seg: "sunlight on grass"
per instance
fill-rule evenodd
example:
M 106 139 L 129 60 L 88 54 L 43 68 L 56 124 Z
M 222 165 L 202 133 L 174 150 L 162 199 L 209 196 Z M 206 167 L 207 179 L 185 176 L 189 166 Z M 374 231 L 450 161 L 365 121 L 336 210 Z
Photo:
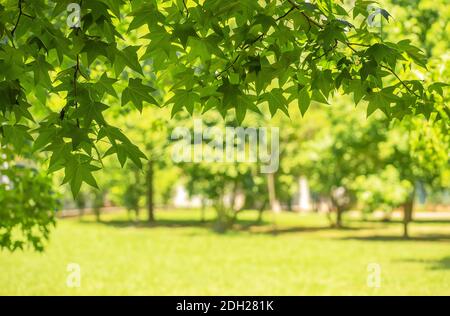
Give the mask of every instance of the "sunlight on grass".
M 329 294 L 352 295 L 364 294 L 373 295 L 399 295 L 422 294 L 450 295 L 450 223 L 414 223 L 411 228 L 413 240 L 405 241 L 396 237 L 401 235 L 400 223 L 347 222 L 349 228 L 340 231 L 328 228 L 328 222 L 323 215 L 301 215 L 290 213 L 278 215 L 273 226 L 271 214 L 266 214 L 264 223 L 256 225 L 256 213 L 250 212 L 242 213 L 235 228 L 221 235 L 213 230 L 213 212 L 207 213 L 207 223 L 200 223 L 200 211 L 158 211 L 157 218 L 159 222 L 151 226 L 142 222 L 138 224 L 130 223 L 125 213 L 103 215 L 103 223 L 95 223 L 93 218 L 60 220 L 45 253 L 26 252 L 0 253 L 0 294 L 6 295 L 25 294 L 80 295 L 84 294 L 111 295 L 325 295 Z M 78 263 L 81 268 L 81 288 L 69 288 L 66 284 L 68 263 Z M 381 264 L 381 288 L 371 288 L 367 286 L 367 267 L 369 263 Z

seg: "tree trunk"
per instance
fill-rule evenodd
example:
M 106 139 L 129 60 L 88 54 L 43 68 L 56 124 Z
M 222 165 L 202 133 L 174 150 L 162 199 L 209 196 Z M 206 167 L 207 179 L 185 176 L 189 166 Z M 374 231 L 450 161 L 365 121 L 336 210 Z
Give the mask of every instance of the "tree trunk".
M 148 221 L 151 223 L 155 221 L 154 214 L 154 193 L 153 182 L 154 174 L 153 165 L 154 163 L 150 158 L 148 162 L 147 179 L 147 197 L 148 217 Z
M 412 220 L 412 216 L 414 203 L 415 193 L 415 188 L 413 188 L 413 190 L 408 200 L 403 206 L 404 211 L 403 226 L 403 237 L 405 238 L 409 238 L 409 232 L 408 227 L 409 229 L 409 224 Z
M 206 208 L 204 199 L 202 199 L 201 204 L 201 222 L 204 223 L 205 221 L 205 208 Z
M 257 222 L 260 223 L 262 222 L 263 218 L 263 213 L 266 207 L 267 202 L 265 201 L 267 201 L 265 198 L 263 202 L 258 210 L 258 215 Z
M 140 170 L 136 170 L 135 173 L 135 179 L 136 187 L 139 188 L 139 197 L 137 200 L 135 207 L 135 221 L 138 222 L 139 222 L 140 207 L 139 202 L 142 191 L 143 192 L 140 186 L 141 184 L 141 175 Z
M 224 200 L 223 202 L 224 197 L 223 193 L 223 189 L 222 187 L 222 191 L 217 200 L 214 207 L 216 211 L 217 215 L 217 218 L 215 226 L 215 230 L 220 233 L 221 233 L 225 232 L 228 228 L 229 220 L 228 222 L 226 206 L 224 204 Z
M 84 208 L 79 208 L 79 220 L 82 220 L 83 217 L 85 212 Z
M 235 207 L 237 194 L 238 188 L 238 178 L 237 178 L 234 180 L 232 192 L 230 199 L 230 207 L 233 212 L 234 213 L 236 209 Z M 234 214 L 233 215 L 234 217 Z
M 292 199 L 289 195 L 289 197 L 286 202 L 287 206 L 287 210 L 290 212 L 294 211 L 293 210 L 292 205 Z
M 337 228 L 341 228 L 343 227 L 342 222 L 342 217 L 344 210 L 344 208 L 341 204 L 340 206 L 338 200 L 331 196 L 330 198 L 331 206 L 331 210 L 335 210 L 336 212 L 336 216 L 335 227 Z
M 337 228 L 341 228 L 343 227 L 342 224 L 342 215 L 343 211 L 341 207 L 337 206 L 339 207 L 336 207 L 336 226 Z
M 95 215 L 96 219 L 96 222 L 101 222 L 101 213 L 100 208 L 95 207 L 94 210 Z
M 268 192 L 269 198 L 269 202 L 271 209 L 274 213 L 278 213 L 281 211 L 281 207 L 279 202 L 276 197 L 275 180 L 275 178 L 274 173 L 268 173 L 267 176 Z

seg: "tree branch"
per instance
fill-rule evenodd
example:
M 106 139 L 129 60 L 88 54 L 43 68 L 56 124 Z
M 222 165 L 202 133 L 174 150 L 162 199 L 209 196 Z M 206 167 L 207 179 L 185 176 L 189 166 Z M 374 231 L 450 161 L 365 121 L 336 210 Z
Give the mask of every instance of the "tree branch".
M 248 43 L 243 46 L 239 47 L 242 51 L 247 49 L 260 40 L 267 34 L 265 33 L 261 33 L 261 34 L 249 43 Z M 240 52 L 229 65 L 223 70 L 215 76 L 217 80 L 217 78 L 221 77 L 221 75 L 227 71 L 236 63 L 240 56 Z M 286 12 L 282 15 L 276 18 L 275 21 L 277 22 L 283 19 L 284 18 L 291 12 L 296 8 L 292 7 Z
M 22 0 L 19 0 L 18 2 L 19 14 L 18 16 L 15 24 L 14 27 L 11 32 L 12 37 L 14 37 L 14 35 L 16 31 L 20 21 L 22 14 L 23 16 L 22 5 Z
M 282 19 L 295 9 L 299 10 L 302 15 L 308 20 L 309 26 L 314 25 L 320 29 L 323 30 L 325 27 L 312 19 L 304 12 L 294 0 L 287 0 L 292 6 L 287 12 L 277 18 L 276 21 L 278 21 Z M 417 97 L 420 98 L 420 96 L 409 88 L 405 82 L 396 74 L 394 70 L 384 65 L 379 65 L 383 68 L 388 70 L 391 74 L 395 76 L 398 81 L 406 88 L 408 92 Z M 357 54 L 359 53 L 353 46 L 369 47 L 372 45 L 358 43 L 354 43 L 346 41 L 341 42 L 353 51 L 353 53 Z M 216 75 L 216 78 L 219 78 L 223 73 L 227 71 L 236 63 L 240 56 L 239 53 L 234 60 L 222 71 Z M 336 49 L 339 41 L 335 40 L 335 44 L 329 49 L 319 56 L 314 58 L 313 60 L 319 59 L 325 56 L 330 52 Z M 267 34 L 263 33 L 251 42 L 247 44 L 243 47 L 244 50 L 248 48 L 261 39 Z
M 292 6 L 294 8 L 300 11 L 301 14 L 307 19 L 309 24 L 313 24 L 321 29 L 325 28 L 324 27 L 312 19 L 306 14 L 304 12 L 293 0 L 288 0 L 288 1 Z
M 410 89 L 404 81 L 396 74 L 394 70 L 389 67 L 382 65 L 380 65 L 381 67 L 387 70 L 393 75 L 397 78 L 398 81 L 406 88 L 408 92 L 412 94 L 418 98 L 420 98 L 420 96 Z
M 334 50 L 337 46 L 339 41 L 335 40 L 335 44 L 327 50 L 322 54 L 321 55 L 314 58 L 313 61 L 317 60 L 325 56 L 330 52 Z
M 77 54 L 76 57 L 76 64 L 74 68 L 73 86 L 74 94 L 74 107 L 77 108 L 78 108 L 77 94 L 77 84 L 78 76 L 80 72 L 80 67 L 79 54 Z M 78 129 L 80 127 L 79 120 L 77 117 L 77 125 Z
M 190 17 L 189 16 L 189 13 L 188 8 L 186 4 L 186 0 L 183 0 L 183 5 L 186 11 L 186 18 Z

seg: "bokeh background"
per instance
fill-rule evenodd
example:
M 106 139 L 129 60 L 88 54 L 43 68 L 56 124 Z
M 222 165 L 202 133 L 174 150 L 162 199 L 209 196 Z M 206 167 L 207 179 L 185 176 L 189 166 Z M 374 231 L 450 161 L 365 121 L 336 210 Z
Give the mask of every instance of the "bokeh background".
M 355 107 L 351 97 L 335 97 L 326 104 L 314 103 L 303 117 L 294 101 L 290 106 L 290 118 L 279 112 L 275 117 L 247 114 L 243 127 L 280 127 L 280 167 L 274 174 L 261 174 L 257 163 L 175 163 L 171 156 L 171 132 L 178 126 L 193 127 L 193 117 L 181 113 L 171 120 L 170 110 L 146 107 L 141 114 L 118 106 L 111 109 L 107 117 L 150 157 L 141 171 L 127 161 L 122 168 L 115 159 L 104 159 L 105 169 L 95 174 L 100 189 L 84 186 L 75 200 L 67 185 L 61 185 L 64 175 L 57 173 L 52 179 L 23 168 L 18 179 L 40 191 L 48 189 L 57 200 L 53 206 L 56 216 L 48 242 L 21 250 L 0 252 L 0 294 L 89 295 L 437 295 L 450 295 L 450 182 L 448 122 L 428 120 L 424 117 L 406 117 L 402 120 L 389 120 L 378 110 L 367 119 L 365 102 Z M 394 18 L 382 28 L 385 41 L 407 38 L 423 49 L 429 59 L 429 72 L 414 71 L 413 76 L 449 83 L 450 71 L 450 7 L 447 0 L 392 0 L 380 2 Z M 199 117 L 206 126 L 236 126 L 235 120 L 208 112 Z M 72 271 L 68 266 L 73 263 L 80 267 L 80 286 L 69 286 L 67 281 Z M 379 281 L 375 287 L 370 281 L 376 277 Z M 14 163 L 20 165 L 22 159 L 16 157 Z M 34 168 L 41 174 L 39 161 Z M 59 100 L 52 100 L 57 109 Z

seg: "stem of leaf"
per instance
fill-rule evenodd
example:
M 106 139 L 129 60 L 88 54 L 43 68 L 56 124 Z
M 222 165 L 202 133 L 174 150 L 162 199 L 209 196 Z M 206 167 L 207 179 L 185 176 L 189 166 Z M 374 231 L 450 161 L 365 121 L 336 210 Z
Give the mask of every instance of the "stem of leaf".
M 394 75 L 401 84 L 406 88 L 408 92 L 412 94 L 418 98 L 420 98 L 420 96 L 410 89 L 402 79 L 396 74 L 394 70 L 389 67 L 382 65 L 381 66 L 381 67 L 387 70 L 393 75 Z
M 74 97 L 74 107 L 77 108 L 78 108 L 77 95 L 77 84 L 78 76 L 80 69 L 79 53 L 76 56 L 76 64 L 75 68 L 73 81 Z M 77 125 L 78 129 L 80 127 L 79 120 L 77 117 Z

